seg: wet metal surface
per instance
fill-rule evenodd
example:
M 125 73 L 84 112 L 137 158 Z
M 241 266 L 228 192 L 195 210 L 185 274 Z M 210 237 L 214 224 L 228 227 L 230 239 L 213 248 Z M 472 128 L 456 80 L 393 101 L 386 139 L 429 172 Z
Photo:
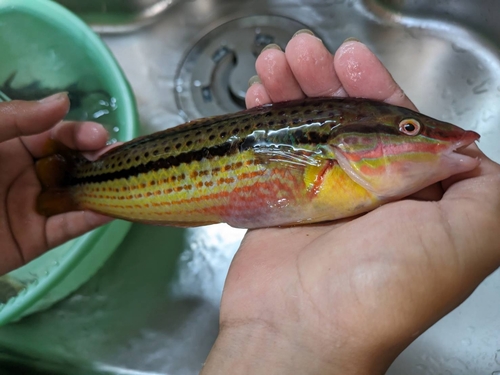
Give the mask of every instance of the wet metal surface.
M 216 28 L 201 38 L 189 52 L 182 62 L 175 79 L 175 93 L 177 103 L 183 117 L 187 120 L 234 112 L 245 108 L 245 96 L 248 85 L 248 78 L 255 74 L 255 60 L 265 46 L 272 43 L 277 44 L 284 50 L 286 44 L 296 31 L 307 26 L 289 18 L 274 16 L 248 16 L 229 21 Z
M 111 34 L 131 32 L 155 22 L 168 8 L 174 4 L 176 0 L 54 0 L 74 12 L 79 16 L 97 32 L 102 33 Z
M 238 25 L 245 17 L 264 16 L 283 17 L 313 29 L 333 52 L 346 37 L 355 37 L 365 42 L 378 55 L 420 110 L 427 114 L 479 132 L 482 136 L 480 146 L 491 157 L 500 162 L 500 75 L 500 27 L 496 15 L 500 14 L 500 3 L 494 0 L 360 1 L 349 0 L 309 1 L 282 0 L 260 1 L 195 0 L 180 2 L 173 6 L 156 22 L 131 34 L 104 37 L 125 71 L 136 93 L 144 134 L 176 125 L 200 111 L 223 110 L 235 107 L 238 101 L 222 101 L 219 108 L 199 109 L 200 93 L 185 95 L 214 70 L 213 52 L 230 47 L 233 35 L 247 35 L 250 44 L 254 43 L 257 25 L 251 24 L 248 29 L 235 28 L 232 33 L 221 25 Z M 117 373 L 194 375 L 198 372 L 216 336 L 220 295 L 227 270 L 244 232 L 222 225 L 185 230 L 134 225 L 121 247 L 98 274 L 77 292 L 48 311 L 28 318 L 19 323 L 0 329 L 0 344 L 42 358 L 73 360 L 113 369 Z M 466 302 L 422 335 L 398 358 L 389 371 L 389 375 L 450 374 L 457 375 L 491 374 L 500 370 L 500 273 L 495 271 Z M 252 57 L 247 56 L 243 77 L 235 76 L 236 84 L 226 75 L 226 81 L 209 81 L 227 96 L 229 87 L 241 99 L 242 84 L 252 75 Z M 183 74 L 182 61 L 197 67 Z M 204 68 L 200 61 L 204 58 L 213 60 Z M 211 40 L 202 38 L 212 32 L 218 37 Z M 295 30 L 285 28 L 284 38 Z M 203 40 L 205 48 L 198 48 Z

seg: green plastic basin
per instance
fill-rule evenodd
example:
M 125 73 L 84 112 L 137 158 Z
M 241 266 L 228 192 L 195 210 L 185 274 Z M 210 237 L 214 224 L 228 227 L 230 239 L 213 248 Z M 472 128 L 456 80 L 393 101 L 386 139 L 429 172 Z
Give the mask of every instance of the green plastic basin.
M 133 93 L 125 77 L 113 56 L 97 35 L 76 16 L 61 6 L 49 0 L 0 0 L 0 89 L 12 99 L 37 99 L 59 91 L 69 91 L 71 106 L 67 119 L 92 120 L 102 123 L 108 130 L 112 141 L 126 141 L 138 135 L 138 117 Z M 130 228 L 130 223 L 117 220 L 109 224 L 59 246 L 26 265 L 0 278 L 0 325 L 15 321 L 31 313 L 47 308 L 76 289 L 97 271 L 118 246 Z

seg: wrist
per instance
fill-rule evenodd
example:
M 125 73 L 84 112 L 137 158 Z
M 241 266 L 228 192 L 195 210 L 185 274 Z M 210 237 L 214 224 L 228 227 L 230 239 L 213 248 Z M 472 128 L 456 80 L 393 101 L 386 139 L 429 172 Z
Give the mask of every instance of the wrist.
M 251 375 L 255 374 L 280 375 L 298 374 L 303 375 L 329 375 L 334 374 L 351 375 L 359 375 L 368 374 L 373 375 L 384 374 L 390 363 L 378 363 L 369 361 L 366 355 L 353 352 L 347 353 L 345 348 L 325 348 L 320 345 L 313 347 L 304 343 L 309 340 L 301 340 L 294 336 L 286 335 L 268 326 L 259 324 L 247 324 L 231 327 L 222 327 L 216 341 L 209 355 L 200 375 L 230 374 L 235 375 Z

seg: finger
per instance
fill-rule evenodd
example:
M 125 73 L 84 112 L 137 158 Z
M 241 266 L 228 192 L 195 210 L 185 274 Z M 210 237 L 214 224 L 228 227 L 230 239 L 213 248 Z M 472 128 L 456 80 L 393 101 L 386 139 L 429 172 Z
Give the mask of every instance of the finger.
M 17 244 L 12 236 L 2 233 L 2 241 L 3 251 L 0 252 L 0 277 L 11 271 L 21 266 L 25 263 L 21 254 L 20 251 L 16 251 Z M 1 223 L 3 226 L 4 224 L 2 221 Z
M 108 137 L 108 133 L 102 125 L 92 122 L 75 122 L 70 121 L 66 122 L 61 122 L 51 129 L 40 134 L 21 138 L 25 146 L 32 155 L 36 158 L 40 158 L 46 155 L 45 146 L 50 139 L 56 140 L 73 149 L 83 151 L 91 151 L 103 148 L 106 144 Z
M 291 70 L 305 95 L 312 97 L 325 96 L 347 96 L 347 95 L 335 71 L 334 61 L 334 57 L 326 48 L 320 39 L 312 35 L 311 31 L 304 31 L 294 36 L 289 42 L 286 48 L 285 55 Z
M 6 207 L 9 227 L 17 246 L 10 246 L 11 250 L 17 247 L 21 250 L 18 255 L 12 254 L 11 259 L 10 270 L 39 256 L 45 251 L 50 249 L 112 220 L 113 219 L 94 213 L 81 211 L 58 215 L 48 219 L 35 213 L 32 208 L 36 206 L 36 200 L 40 190 L 40 184 L 33 169 L 28 167 L 12 184 L 6 195 Z
M 50 128 L 63 119 L 69 109 L 69 100 L 66 93 L 59 93 L 38 101 L 20 101 L 16 100 L 9 102 L 0 103 L 0 142 L 2 142 L 16 137 L 30 135 L 40 133 Z
M 23 263 L 28 262 L 38 256 L 47 249 L 44 242 L 44 235 L 43 230 L 44 218 L 34 213 L 33 208 L 36 204 L 36 197 L 40 190 L 40 185 L 31 166 L 20 172 L 20 173 L 10 186 L 5 197 L 7 215 L 10 231 L 18 244 L 10 249 L 19 248 Z
M 57 126 L 51 131 L 51 138 L 61 142 L 73 149 L 83 151 L 90 151 L 99 149 L 104 147 L 108 139 L 108 131 L 100 124 L 92 122 L 64 122 Z
M 123 144 L 123 142 L 117 142 L 100 149 L 96 151 L 89 151 L 81 153 L 88 159 L 88 160 L 93 161 L 97 160 L 100 156 L 104 154 L 110 150 Z
M 249 84 L 250 85 L 246 93 L 245 99 L 246 107 L 251 108 L 262 105 L 271 103 L 272 101 L 267 92 L 264 86 L 261 82 L 257 75 L 250 79 Z
M 28 168 L 18 176 L 10 186 L 6 194 L 6 207 L 9 227 L 17 246 L 10 246 L 11 249 L 20 248 L 20 255 L 11 254 L 9 267 L 12 269 L 21 265 L 19 262 L 27 262 L 39 256 L 45 251 L 87 232 L 112 220 L 111 218 L 88 211 L 71 212 L 47 218 L 35 213 L 33 209 L 36 205 L 36 200 L 40 192 L 40 185 L 33 168 Z
M 273 102 L 285 101 L 289 100 L 300 99 L 304 97 L 304 95 L 289 66 L 284 52 L 279 49 L 267 47 L 260 54 L 256 62 L 256 70 L 269 96 Z M 279 48 L 277 45 L 269 45 L 272 46 Z
M 89 211 L 77 211 L 53 216 L 47 219 L 46 228 L 46 234 L 48 249 L 62 244 L 69 240 L 77 237 L 113 220 L 112 218 Z
M 335 53 L 334 62 L 336 72 L 344 88 L 350 97 L 363 97 L 383 101 L 390 104 L 406 107 L 413 110 L 417 110 L 415 106 L 409 99 L 377 57 L 361 42 L 351 40 L 343 43 Z

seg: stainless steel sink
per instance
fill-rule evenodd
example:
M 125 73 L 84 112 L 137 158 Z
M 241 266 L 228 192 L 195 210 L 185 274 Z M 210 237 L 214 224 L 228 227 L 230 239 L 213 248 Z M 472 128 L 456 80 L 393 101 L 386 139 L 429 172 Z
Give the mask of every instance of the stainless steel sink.
M 262 46 L 271 41 L 284 44 L 298 27 L 310 27 L 332 51 L 346 38 L 353 36 L 367 43 L 388 67 L 395 78 L 423 112 L 482 133 L 481 147 L 493 158 L 500 162 L 500 23 L 500 2 L 493 0 L 364 0 L 246 0 L 183 0 L 170 7 L 151 24 L 126 34 L 104 35 L 104 39 L 123 67 L 136 93 L 144 133 L 171 127 L 190 118 L 241 108 L 246 82 L 254 72 L 253 64 Z M 227 269 L 244 232 L 221 225 L 185 230 L 134 225 L 121 247 L 97 275 L 78 291 L 49 310 L 0 329 L 0 345 L 52 362 L 62 361 L 103 373 L 192 375 L 198 372 L 217 334 L 218 306 Z M 418 338 L 393 364 L 387 375 L 451 374 L 456 375 L 500 374 L 500 273 L 495 271 L 466 302 Z
M 74 0 L 55 0 L 59 3 L 77 14 L 96 31 L 102 33 L 116 33 L 131 32 L 156 21 L 160 15 L 168 9 L 176 0 Z

